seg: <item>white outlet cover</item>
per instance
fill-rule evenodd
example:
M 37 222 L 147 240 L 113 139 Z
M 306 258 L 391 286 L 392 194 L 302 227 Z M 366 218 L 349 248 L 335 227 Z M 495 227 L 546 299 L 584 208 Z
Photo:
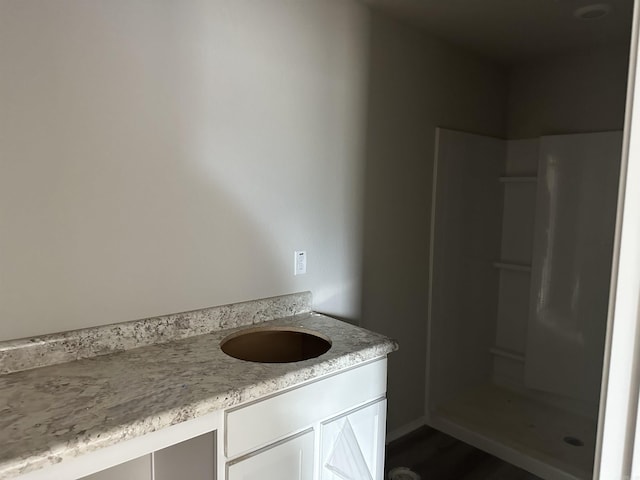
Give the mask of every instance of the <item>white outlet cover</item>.
M 307 262 L 307 256 L 306 251 L 294 251 L 294 275 L 299 275 L 306 274 Z

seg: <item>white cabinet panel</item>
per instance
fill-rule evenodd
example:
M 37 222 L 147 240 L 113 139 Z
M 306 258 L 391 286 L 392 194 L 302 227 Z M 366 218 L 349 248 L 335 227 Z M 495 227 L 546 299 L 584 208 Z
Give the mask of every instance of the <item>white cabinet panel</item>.
M 381 400 L 333 420 L 322 425 L 321 433 L 322 443 L 320 460 L 321 464 L 321 480 L 383 480 L 384 474 L 384 457 L 386 413 L 386 400 Z
M 235 463 L 231 464 L 228 468 L 227 480 L 313 480 L 314 442 L 314 432 L 311 430 L 303 434 L 297 436 Z
M 246 453 L 292 434 L 333 415 L 384 396 L 386 391 L 386 359 L 382 359 L 320 380 L 263 400 L 231 410 L 226 415 L 226 450 L 227 458 L 232 458 Z
M 154 452 L 154 480 L 175 480 L 184 478 L 190 480 L 214 480 L 215 459 L 215 433 L 211 432 L 158 451 Z
M 152 480 L 151 471 L 151 455 L 146 455 L 91 475 L 83 477 L 81 480 Z

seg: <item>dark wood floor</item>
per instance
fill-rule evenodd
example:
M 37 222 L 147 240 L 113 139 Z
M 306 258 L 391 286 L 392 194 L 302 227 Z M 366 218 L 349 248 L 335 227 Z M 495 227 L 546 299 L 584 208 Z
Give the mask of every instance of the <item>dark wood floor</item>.
M 385 468 L 387 473 L 395 467 L 408 467 L 420 475 L 422 480 L 541 480 L 540 478 L 453 438 L 428 427 L 423 427 L 391 443 L 387 447 Z

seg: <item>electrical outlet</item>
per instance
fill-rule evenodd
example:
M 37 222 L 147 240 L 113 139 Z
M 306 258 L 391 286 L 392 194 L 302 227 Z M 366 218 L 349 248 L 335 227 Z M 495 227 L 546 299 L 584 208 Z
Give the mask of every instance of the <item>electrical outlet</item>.
M 294 275 L 299 275 L 306 274 L 307 260 L 307 256 L 306 251 L 294 251 Z

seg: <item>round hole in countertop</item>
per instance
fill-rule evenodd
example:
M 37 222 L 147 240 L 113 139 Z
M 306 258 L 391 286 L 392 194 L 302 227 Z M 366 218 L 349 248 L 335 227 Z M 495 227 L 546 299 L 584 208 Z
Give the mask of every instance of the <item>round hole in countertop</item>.
M 327 352 L 332 346 L 331 340 L 320 332 L 298 327 L 286 327 L 271 326 L 265 327 L 248 328 L 232 334 L 222 340 L 219 347 L 225 354 L 241 360 L 263 363 L 290 363 L 315 358 Z

